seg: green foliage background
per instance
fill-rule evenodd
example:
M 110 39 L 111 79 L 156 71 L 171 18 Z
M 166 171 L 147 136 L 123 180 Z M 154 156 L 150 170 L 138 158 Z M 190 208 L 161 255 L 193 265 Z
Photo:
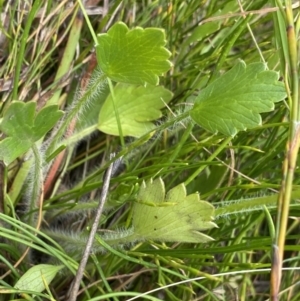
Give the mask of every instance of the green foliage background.
M 7 17 L 3 23 L 0 58 L 1 99 L 1 118 L 12 101 L 35 102 L 38 109 L 57 104 L 60 110 L 70 112 L 70 120 L 76 118 L 76 129 L 69 136 L 66 128 L 62 129 L 66 157 L 60 167 L 60 176 L 53 179 L 50 190 L 45 192 L 42 230 L 35 236 L 33 229 L 20 221 L 27 200 L 30 180 L 38 180 L 29 172 L 33 158 L 21 157 L 6 168 L 1 164 L 1 212 L 0 291 L 0 300 L 31 300 L 32 294 L 24 292 L 20 298 L 13 288 L 21 276 L 33 265 L 28 255 L 14 268 L 28 246 L 50 255 L 52 264 L 63 264 L 65 268 L 59 272 L 46 290 L 36 296 L 34 300 L 64 300 L 80 259 L 79 253 L 86 241 L 80 233 L 87 234 L 92 223 L 93 209 L 98 200 L 103 173 L 107 167 L 110 153 L 122 149 L 127 167 L 113 178 L 106 211 L 100 222 L 101 232 L 109 236 L 111 231 L 126 231 L 131 221 L 133 197 L 142 181 L 160 177 L 164 180 L 167 191 L 184 181 L 188 194 L 199 192 L 202 200 L 209 201 L 217 208 L 227 201 L 269 195 L 279 192 L 282 176 L 282 166 L 288 139 L 289 101 L 277 103 L 273 112 L 262 114 L 262 126 L 238 133 L 234 138 L 225 140 L 222 134 L 214 135 L 186 120 L 176 123 L 169 120 L 184 111 L 205 86 L 233 67 L 241 59 L 247 64 L 265 61 L 269 69 L 279 72 L 280 80 L 291 81 L 284 68 L 288 60 L 287 41 L 279 3 L 275 1 L 183 1 L 179 0 L 167 1 L 108 1 L 108 7 L 97 1 L 86 9 L 96 33 L 105 33 L 112 24 L 122 20 L 128 27 L 157 27 L 164 28 L 173 65 L 170 71 L 160 78 L 160 84 L 174 93 L 168 108 L 163 109 L 163 117 L 156 122 L 163 130 L 159 137 L 155 136 L 145 144 L 141 139 L 133 140 L 107 135 L 97 130 L 99 112 L 109 92 L 107 86 L 99 85 L 96 98 L 90 97 L 88 106 L 79 115 L 72 103 L 84 88 L 84 78 L 88 78 L 94 58 L 92 52 L 94 45 L 90 30 L 79 13 L 79 4 L 69 7 L 65 1 L 35 1 L 30 8 L 18 1 L 0 4 Z M 139 299 L 165 300 L 267 300 L 270 288 L 271 247 L 274 239 L 275 201 L 272 206 L 266 201 L 264 210 L 248 211 L 240 208 L 235 214 L 222 213 L 216 221 L 218 227 L 204 233 L 214 238 L 213 242 L 202 244 L 189 244 L 146 242 L 125 246 L 122 250 L 105 245 L 108 251 L 91 255 L 78 300 L 132 300 L 140 294 L 150 292 Z M 284 266 L 291 269 L 283 272 L 281 300 L 299 300 L 299 205 L 295 199 L 289 214 L 284 259 Z M 58 156 L 57 145 L 54 141 L 44 153 L 48 160 Z M 45 226 L 55 220 L 63 236 L 55 235 Z M 299 182 L 297 168 L 293 188 L 297 192 Z M 65 219 L 55 219 L 65 213 Z M 80 235 L 68 235 L 71 230 Z M 49 236 L 53 239 L 50 244 L 47 240 Z

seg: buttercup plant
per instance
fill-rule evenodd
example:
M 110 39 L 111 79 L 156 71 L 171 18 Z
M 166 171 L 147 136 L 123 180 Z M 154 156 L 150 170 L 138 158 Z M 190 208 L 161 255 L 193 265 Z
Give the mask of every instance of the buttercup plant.
M 157 29 L 147 29 L 137 28 L 130 31 L 124 23 L 116 23 L 107 33 L 99 36 L 99 44 L 96 48 L 98 61 L 103 73 L 97 73 L 99 78 L 95 79 L 87 86 L 87 90 L 75 103 L 61 124 L 47 150 L 49 157 L 58 145 L 58 141 L 63 138 L 63 133 L 68 125 L 89 102 L 100 94 L 104 82 L 110 79 L 127 83 L 119 84 L 112 88 L 112 92 L 106 99 L 100 111 L 98 128 L 105 132 L 116 135 L 135 136 L 139 137 L 155 129 L 154 124 L 148 121 L 161 117 L 160 108 L 170 101 L 172 94 L 164 88 L 150 86 L 158 83 L 158 75 L 172 66 L 167 60 L 170 54 L 164 47 L 165 41 L 163 30 Z M 247 67 L 244 62 L 239 62 L 235 67 L 221 77 L 210 84 L 195 98 L 193 107 L 175 118 L 173 123 L 189 116 L 201 126 L 212 132 L 220 132 L 225 135 L 234 136 L 238 130 L 244 130 L 261 125 L 260 113 L 272 110 L 275 102 L 282 100 L 286 95 L 283 83 L 279 82 L 277 73 L 267 70 L 263 63 L 257 63 L 251 64 Z M 117 232 L 103 237 L 110 245 L 124 245 L 141 240 L 153 240 L 187 242 L 203 242 L 213 239 L 199 232 L 198 238 L 191 238 L 183 229 L 191 227 L 189 231 L 196 234 L 197 230 L 208 229 L 216 225 L 212 221 L 214 216 L 213 209 L 209 203 L 202 201 L 195 195 L 188 196 L 191 200 L 191 205 L 185 207 L 184 202 L 185 195 L 183 185 L 170 191 L 166 197 L 168 201 L 164 203 L 164 194 L 163 182 L 159 180 L 153 183 L 143 184 L 145 188 L 140 187 L 140 192 L 133 209 L 133 229 Z M 87 239 L 78 234 L 59 230 L 57 226 L 45 232 L 58 242 L 66 250 L 72 245 L 76 245 L 79 251 L 85 244 Z M 7 122 L 13 122 L 10 117 L 16 105 L 24 105 L 18 102 L 12 104 L 5 114 L 1 126 L 2 130 L 9 135 Z M 1 154 L 4 162 L 11 163 L 20 153 L 13 156 L 9 150 L 8 137 L 1 142 L 8 144 L 1 148 L 7 152 Z M 132 53 L 131 47 L 125 48 L 133 43 L 141 46 L 137 50 L 141 59 L 145 59 L 150 65 L 133 62 L 138 59 L 137 53 Z M 48 131 L 49 127 L 36 125 L 33 129 L 37 128 L 45 130 L 35 139 L 37 140 Z M 219 117 L 215 116 L 215 107 L 219 107 Z M 31 203 L 37 199 L 39 194 L 34 193 Z M 203 216 L 191 215 L 196 212 L 203 212 Z M 185 222 L 183 217 L 185 209 L 188 218 Z M 158 107 L 152 107 L 153 101 L 157 101 Z M 143 223 L 148 215 L 149 225 Z M 53 106 L 45 109 L 52 110 L 57 108 Z M 31 212 L 37 207 L 29 206 Z M 156 65 L 149 62 L 149 56 Z M 172 227 L 174 234 L 168 234 Z M 179 228 L 174 228 L 172 224 L 177 224 Z M 72 208 L 67 214 L 71 216 Z M 126 68 L 118 68 L 124 64 Z M 141 193 L 145 189 L 145 196 Z M 56 120 L 51 119 L 54 125 Z M 182 224 L 178 222 L 181 217 Z M 98 249 L 94 247 L 95 254 Z M 158 226 L 155 226 L 156 218 Z M 146 45 L 142 44 L 145 39 Z M 101 253 L 104 248 L 100 247 Z
M 277 194 L 272 194 L 234 200 L 230 197 L 223 203 L 206 200 L 191 183 L 195 182 L 207 163 L 212 161 L 242 131 L 258 129 L 262 126 L 262 113 L 272 112 L 276 104 L 285 99 L 287 95 L 284 83 L 280 80 L 277 72 L 269 70 L 265 62 L 246 63 L 237 59 L 233 68 L 221 75 L 216 76 L 200 91 L 194 91 L 189 104 L 165 122 L 158 120 L 162 118 L 173 98 L 173 92 L 159 84 L 159 78 L 173 67 L 171 53 L 166 47 L 165 32 L 159 28 L 129 27 L 122 22 L 117 22 L 106 32 L 94 37 L 97 64 L 86 85 L 80 84 L 71 103 L 64 110 L 56 103 L 37 109 L 35 102 L 11 101 L 2 112 L 0 128 L 5 135 L 0 142 L 0 158 L 8 169 L 21 157 L 31 166 L 26 175 L 27 185 L 22 202 L 25 206 L 15 227 L 14 220 L 9 215 L 16 215 L 14 207 L 19 197 L 6 196 L 10 205 L 5 208 L 7 215 L 0 213 L 0 219 L 5 225 L 1 231 L 5 243 L 15 242 L 14 253 L 20 244 L 24 253 L 30 247 L 28 262 L 34 266 L 21 276 L 16 269 L 12 269 L 19 279 L 14 285 L 15 291 L 35 291 L 35 295 L 45 296 L 42 292 L 46 289 L 50 295 L 49 285 L 59 273 L 67 273 L 65 267 L 74 274 L 83 255 L 97 210 L 99 196 L 98 189 L 102 187 L 108 167 L 112 164 L 111 187 L 91 250 L 91 261 L 101 254 L 104 259 L 107 253 L 120 254 L 134 262 L 135 258 L 130 256 L 130 249 L 138 248 L 145 241 L 168 251 L 168 243 L 201 243 L 205 246 L 218 238 L 218 224 L 254 212 L 263 212 L 268 216 L 269 212 L 276 209 Z M 164 132 L 168 129 L 169 137 L 181 127 L 185 128 L 183 137 L 168 160 L 169 164 L 156 165 L 151 176 L 147 175 L 143 179 L 133 172 L 129 175 L 124 171 L 140 153 L 148 152 L 153 141 L 164 141 Z M 64 179 L 76 172 L 77 162 L 70 164 L 85 145 L 92 142 L 88 137 L 96 131 L 109 140 L 111 136 L 121 137 L 119 151 L 114 158 L 107 159 L 112 149 L 97 154 L 102 160 L 102 164 L 96 163 L 97 167 L 93 168 L 83 159 L 84 176 L 66 184 Z M 207 138 L 194 137 L 200 146 L 210 139 L 217 149 L 204 164 L 196 162 L 194 166 L 175 160 L 195 127 L 199 127 L 213 135 Z M 192 168 L 187 179 L 170 181 L 164 177 L 170 170 L 171 163 L 173 168 Z M 97 269 L 101 275 L 101 265 L 87 263 L 87 278 Z M 108 225 L 116 220 L 122 221 L 112 229 L 102 229 L 104 224 Z M 140 259 L 136 262 L 151 268 L 157 267 Z M 292 194 L 293 200 L 300 196 L 296 189 Z M 181 268 L 179 261 L 173 261 L 174 266 Z M 126 142 L 127 137 L 134 137 L 130 144 Z M 298 203 L 294 200 L 291 205 L 298 209 Z M 18 233 L 13 237 L 14 226 Z M 83 120 L 92 115 L 91 120 Z
M 147 96 L 146 89 L 150 88 L 149 92 L 157 89 L 148 85 L 158 84 L 158 75 L 162 72 L 167 70 L 171 65 L 166 59 L 171 55 L 164 47 L 165 41 L 163 31 L 159 29 L 148 29 L 137 28 L 130 31 L 124 23 L 116 23 L 107 33 L 99 36 L 99 42 L 101 46 L 96 47 L 98 61 L 103 73 L 97 72 L 98 77 L 93 79 L 87 87 L 87 91 L 78 98 L 56 132 L 47 150 L 47 155 L 50 156 L 54 151 L 58 141 L 63 138 L 63 133 L 68 125 L 93 98 L 98 96 L 106 80 L 110 78 L 114 80 L 128 83 L 130 85 L 118 85 L 113 88 L 113 93 L 108 96 L 100 111 L 98 129 L 116 135 L 142 136 L 155 129 L 152 123 L 147 120 L 155 120 L 161 116 L 160 110 L 148 106 L 156 99 L 161 103 L 158 108 L 170 101 L 171 93 L 159 87 L 157 95 L 152 93 Z M 259 113 L 269 111 L 274 108 L 273 102 L 282 100 L 286 95 L 283 83 L 278 81 L 278 76 L 275 72 L 267 70 L 263 63 L 252 64 L 247 68 L 243 62 L 239 62 L 233 69 L 215 81 L 200 93 L 196 99 L 192 108 L 174 119 L 173 123 L 189 116 L 201 126 L 213 132 L 221 132 L 230 136 L 235 135 L 238 130 L 245 130 L 260 125 L 261 121 Z M 16 114 L 17 106 L 22 106 L 19 110 L 21 118 L 24 118 L 23 112 L 25 107 L 32 113 L 24 115 L 29 118 L 23 121 L 22 128 L 27 121 L 31 122 L 35 107 L 35 103 L 26 103 L 17 102 L 12 104 L 6 112 L 1 123 L 1 130 L 10 136 L 1 142 L 1 158 L 8 165 L 30 147 L 25 144 L 19 149 L 12 141 L 15 132 L 20 140 L 20 128 L 16 130 L 13 118 L 19 118 Z M 36 140 L 45 135 L 57 120 L 50 111 L 57 110 L 55 105 L 44 109 L 38 114 L 36 123 L 32 129 L 26 128 L 24 141 L 31 141 L 26 137 L 32 132 Z M 137 54 L 133 53 L 130 47 L 126 48 L 121 45 L 132 45 L 133 42 L 140 46 L 139 50 L 140 56 L 148 62 L 150 66 L 131 62 L 137 60 Z M 214 108 L 220 106 L 220 115 L 216 119 L 214 115 L 209 113 L 210 108 Z M 46 125 L 45 117 L 51 115 L 51 124 Z M 139 104 L 138 115 L 134 115 L 135 103 Z M 158 68 L 147 59 L 151 56 L 153 62 L 157 62 Z M 131 63 L 120 70 L 119 65 L 126 65 L 126 61 Z M 226 108 L 221 108 L 225 97 Z M 34 134 L 35 129 L 41 131 L 38 135 Z M 247 85 L 240 85 L 243 79 Z M 142 40 L 148 41 L 143 47 Z M 248 103 L 251 108 L 248 113 L 247 109 Z M 113 130 L 117 123 L 121 126 Z M 114 112 L 110 118 L 108 112 Z M 58 117 L 63 113 L 57 111 Z M 147 85 L 138 87 L 136 84 Z M 108 53 L 115 53 L 114 57 Z M 43 121 L 42 127 L 38 124 Z M 132 119 L 136 124 L 131 124 Z M 158 44 L 152 44 L 154 40 Z M 222 90 L 225 86 L 226 92 Z M 126 99 L 131 99 L 131 103 Z M 257 102 L 253 106 L 253 101 Z M 35 156 L 35 161 L 39 161 Z M 231 88 L 227 89 L 228 84 Z

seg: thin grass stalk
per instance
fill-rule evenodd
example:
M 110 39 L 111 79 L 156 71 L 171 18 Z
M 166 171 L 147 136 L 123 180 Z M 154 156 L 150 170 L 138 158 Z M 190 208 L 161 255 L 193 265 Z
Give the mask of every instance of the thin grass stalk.
M 271 275 L 271 301 L 279 300 L 279 295 L 281 279 L 281 274 L 284 251 L 288 217 L 294 177 L 295 167 L 296 167 L 300 138 L 300 127 L 299 120 L 300 116 L 298 100 L 298 83 L 297 64 L 298 60 L 297 53 L 297 40 L 294 27 L 292 4 L 290 0 L 285 1 L 286 7 L 287 35 L 288 41 L 290 62 L 291 90 L 291 101 L 290 130 L 289 139 L 287 143 L 286 156 L 283 166 L 283 176 L 282 185 L 278 200 L 278 212 L 276 226 L 276 240 L 273 249 L 273 257 Z
M 210 155 L 210 156 L 207 160 L 207 162 L 210 162 L 214 160 L 220 153 L 220 152 L 224 150 L 224 149 L 232 139 L 232 137 L 227 137 L 220 145 L 214 153 Z M 207 166 L 203 165 L 194 172 L 184 183 L 186 186 L 194 180 L 206 167 Z
M 14 84 L 12 94 L 12 99 L 14 100 L 18 99 L 18 88 L 21 72 L 24 56 L 26 46 L 28 41 L 27 41 L 32 24 L 37 12 L 41 5 L 41 0 L 37 0 L 36 2 L 35 0 L 30 10 L 26 23 L 22 37 L 19 51 L 18 52 L 18 58 L 16 63 L 14 79 Z
M 62 79 L 70 74 L 71 67 L 74 63 L 74 57 L 78 43 L 80 39 L 81 31 L 83 24 L 83 20 L 81 14 L 76 12 L 77 8 L 75 8 L 73 12 L 77 15 L 74 20 L 70 31 L 68 41 L 64 53 L 63 57 L 61 61 L 54 80 L 56 82 Z M 52 105 L 54 104 L 58 104 L 62 89 L 57 89 L 51 98 L 47 101 L 46 106 Z

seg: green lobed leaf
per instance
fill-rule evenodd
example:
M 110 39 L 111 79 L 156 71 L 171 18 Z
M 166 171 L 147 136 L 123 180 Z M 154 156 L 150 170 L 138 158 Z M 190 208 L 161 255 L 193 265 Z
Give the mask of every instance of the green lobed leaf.
M 165 195 L 165 187 L 163 182 L 160 178 L 153 181 L 151 179 L 148 183 L 143 182 L 138 195 L 138 202 L 134 203 L 133 214 L 133 223 L 134 233 L 137 238 L 141 240 L 150 240 L 176 242 L 186 242 L 195 243 L 212 241 L 214 239 L 198 231 L 218 227 L 212 222 L 214 214 L 214 208 L 209 202 L 201 201 L 198 193 L 187 196 L 184 184 L 180 184 L 172 189 Z
M 26 103 L 18 101 L 13 101 L 5 113 L 0 123 L 0 130 L 8 136 L 8 137 L 0 142 L 0 159 L 4 161 L 5 164 L 9 164 L 18 157 L 26 152 L 34 143 L 45 135 L 56 123 L 63 114 L 63 111 L 58 110 L 58 106 L 54 105 L 43 108 L 36 114 L 36 102 L 28 102 Z
M 265 64 L 261 63 L 252 63 L 247 66 L 242 60 L 229 71 L 202 90 L 195 100 L 194 108 L 190 111 L 190 115 L 195 122 L 207 130 L 215 133 L 220 132 L 228 136 L 235 136 L 239 131 L 254 128 L 262 124 L 260 113 L 272 111 L 274 108 L 274 103 L 283 100 L 286 96 L 284 84 L 278 80 L 278 73 L 273 71 L 267 70 Z
M 123 135 L 126 136 L 140 137 L 150 131 L 155 127 L 151 121 L 159 118 L 163 115 L 160 110 L 164 105 L 170 101 L 172 97 L 172 93 L 168 90 L 160 86 L 156 86 L 156 87 L 148 85 L 144 86 L 138 86 L 118 83 L 114 89 L 115 103 L 115 107 L 118 111 Z M 118 127 L 114 108 L 112 96 L 109 95 L 102 107 L 99 116 L 98 129 L 108 134 L 115 135 L 119 135 Z
M 47 264 L 40 264 L 32 267 L 24 274 L 22 276 L 17 282 L 14 287 L 14 288 L 22 290 L 26 290 L 38 292 L 42 292 L 45 288 L 45 282 L 48 286 L 49 285 L 56 275 L 63 267 L 62 265 L 58 266 L 55 266 Z
M 18 101 L 13 101 L 5 113 L 3 118 L 0 124 L 0 129 L 7 135 L 13 137 L 17 137 L 21 140 L 27 141 L 31 139 L 31 129 L 33 126 L 35 112 L 36 104 L 35 102 L 30 102 L 26 103 Z
M 17 138 L 13 137 L 8 137 L 6 138 L 0 142 L 0 160 L 2 160 L 7 166 L 14 161 L 14 160 L 28 151 L 32 145 L 31 141 L 18 140 Z
M 58 106 L 56 105 L 50 105 L 52 106 L 48 106 L 41 109 L 36 116 L 34 123 L 33 130 L 33 137 L 34 141 L 36 141 L 43 137 L 47 132 L 55 126 L 58 120 L 62 117 L 63 113 L 62 111 L 58 110 Z
M 99 65 L 105 74 L 114 81 L 135 84 L 143 84 L 148 83 L 154 85 L 159 83 L 159 76 L 170 69 L 171 64 L 168 60 L 171 54 L 168 50 L 164 47 L 166 43 L 164 30 L 157 28 L 148 28 L 144 29 L 139 27 L 129 30 L 127 26 L 122 22 L 118 22 L 111 27 L 106 34 L 98 34 L 98 44 L 96 48 L 96 53 Z

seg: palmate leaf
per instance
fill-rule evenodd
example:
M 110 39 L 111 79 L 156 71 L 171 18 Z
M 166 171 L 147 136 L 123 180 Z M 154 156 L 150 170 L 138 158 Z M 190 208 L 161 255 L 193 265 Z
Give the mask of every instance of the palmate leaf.
M 115 106 L 118 112 L 122 129 L 122 134 L 125 136 L 139 137 L 155 128 L 154 124 L 150 121 L 160 118 L 162 114 L 160 110 L 164 105 L 170 101 L 172 97 L 172 93 L 168 90 L 160 86 L 152 86 L 148 85 L 144 86 L 138 86 L 118 83 L 114 88 Z M 114 108 L 112 97 L 113 96 L 109 95 L 102 107 L 99 116 L 98 129 L 108 134 L 115 135 L 120 135 L 119 131 Z
M 159 81 L 159 76 L 170 69 L 171 64 L 168 60 L 171 54 L 168 50 L 164 47 L 166 43 L 164 30 L 157 28 L 150 28 L 144 29 L 139 27 L 129 30 L 127 26 L 122 22 L 118 22 L 111 27 L 106 34 L 98 34 L 98 44 L 96 48 L 97 60 L 103 72 L 114 81 L 142 85 L 146 83 L 157 85 Z
M 45 135 L 56 123 L 63 114 L 63 111 L 58 110 L 58 106 L 54 105 L 43 108 L 36 114 L 36 102 L 28 102 L 26 103 L 18 101 L 13 101 L 5 113 L 0 123 L 0 130 L 8 136 L 8 137 L 0 142 L 0 159 L 4 161 L 5 164 L 9 164 L 19 156 L 25 153 L 34 143 Z
M 134 203 L 133 214 L 133 222 L 134 234 L 137 240 L 150 240 L 176 242 L 186 242 L 195 243 L 212 241 L 212 238 L 200 232 L 217 226 L 212 222 L 214 214 L 214 207 L 206 201 L 201 201 L 198 193 L 187 196 L 184 184 L 178 185 L 165 194 L 165 187 L 163 182 L 160 178 L 153 181 L 151 179 L 148 183 L 143 182 L 138 195 L 138 202 Z
M 284 84 L 278 80 L 278 73 L 267 70 L 265 64 L 261 63 L 252 63 L 247 66 L 242 60 L 229 71 L 202 90 L 195 100 L 194 108 L 190 111 L 190 115 L 195 122 L 207 130 L 214 133 L 219 132 L 230 137 L 236 135 L 239 131 L 254 128 L 262 124 L 260 113 L 272 111 L 274 108 L 274 103 L 283 100 L 286 96 Z

